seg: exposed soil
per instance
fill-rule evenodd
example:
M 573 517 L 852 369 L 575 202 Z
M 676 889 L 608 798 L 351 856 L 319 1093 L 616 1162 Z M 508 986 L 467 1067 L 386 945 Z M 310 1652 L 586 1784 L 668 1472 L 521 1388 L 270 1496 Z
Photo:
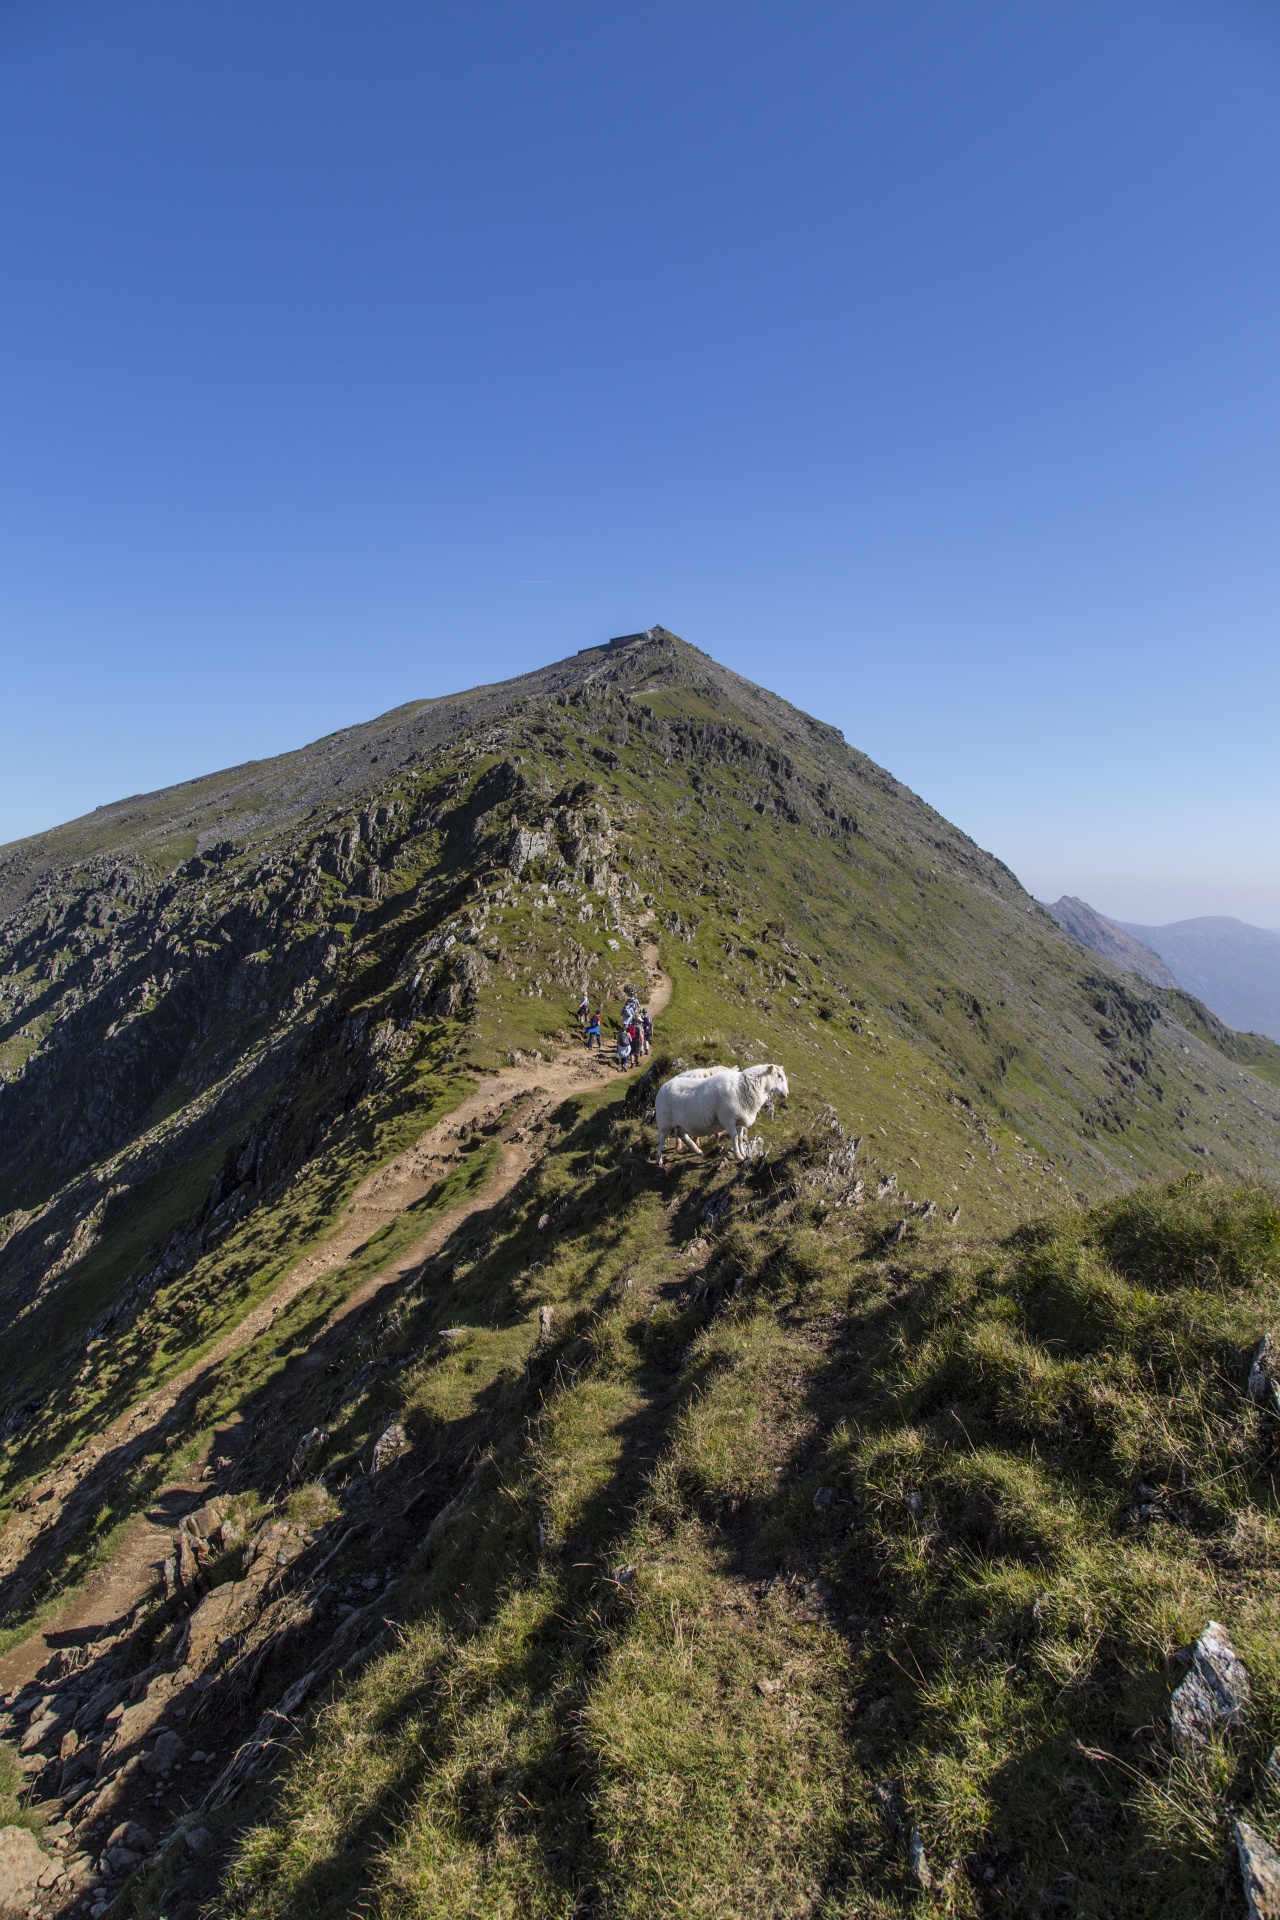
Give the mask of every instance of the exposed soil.
M 64 1519 L 79 1524 L 82 1510 L 101 1503 L 105 1487 L 92 1469 L 109 1456 L 114 1474 L 126 1469 L 190 1386 L 269 1329 L 279 1313 L 313 1282 L 342 1264 L 378 1231 L 427 1194 L 459 1164 L 476 1130 L 492 1123 L 523 1095 L 517 1128 L 500 1142 L 501 1161 L 481 1190 L 436 1219 L 425 1233 L 365 1281 L 328 1319 L 316 1336 L 317 1343 L 339 1322 L 427 1260 L 471 1214 L 490 1207 L 515 1186 L 536 1158 L 535 1130 L 540 1119 L 569 1095 L 606 1084 L 618 1071 L 609 1054 L 569 1050 L 556 1059 L 521 1061 L 479 1085 L 454 1111 L 360 1184 L 328 1239 L 286 1275 L 275 1290 L 192 1364 L 121 1416 L 60 1467 L 51 1491 L 38 1488 L 31 1511 L 13 1514 L 0 1549 L 0 1576 L 25 1559 L 41 1533 L 55 1538 Z M 155 1585 L 181 1516 L 208 1494 L 212 1471 L 202 1459 L 186 1476 L 166 1484 L 148 1509 L 129 1522 L 113 1555 L 73 1589 L 41 1628 L 0 1658 L 0 1691 L 8 1692 L 29 1682 L 58 1647 L 95 1640 L 124 1623 Z M 671 985 L 651 944 L 645 951 L 649 1009 L 656 1017 L 670 1003 Z M 222 1431 L 208 1449 L 235 1451 L 235 1430 Z

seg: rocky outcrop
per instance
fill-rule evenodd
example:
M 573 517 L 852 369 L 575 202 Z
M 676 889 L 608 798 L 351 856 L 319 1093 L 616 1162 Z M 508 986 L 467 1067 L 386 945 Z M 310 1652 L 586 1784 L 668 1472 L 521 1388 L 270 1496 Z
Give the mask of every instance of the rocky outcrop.
M 1123 971 L 1134 973 L 1152 985 L 1175 990 L 1180 984 L 1161 956 L 1118 924 L 1106 918 L 1081 899 L 1064 895 L 1055 903 L 1046 905 L 1046 910 L 1077 944 L 1111 962 Z
M 32 1832 L 26 1827 L 12 1825 L 0 1828 L 0 1920 L 19 1920 L 19 1916 L 25 1916 L 42 1877 L 54 1863 L 42 1849 Z
M 68 1817 L 50 1829 L 59 1852 L 47 1854 L 25 1827 L 0 1831 L 0 1914 L 26 1915 L 38 1892 L 45 1913 L 63 1912 L 87 1894 L 103 1909 L 132 1874 L 164 1857 L 177 1863 L 210 1854 L 212 1834 L 200 1821 L 231 1804 L 245 1787 L 266 1777 L 298 1740 L 308 1707 L 328 1678 L 363 1655 L 386 1631 L 384 1607 L 368 1597 L 420 1542 L 419 1527 L 403 1524 L 409 1509 L 422 1510 L 424 1487 L 413 1485 L 411 1448 L 401 1425 L 392 1421 L 373 1450 L 373 1479 L 353 1484 L 353 1514 L 334 1501 L 311 1523 L 272 1508 L 246 1533 L 234 1501 L 216 1497 L 187 1516 L 177 1529 L 156 1611 L 145 1609 L 119 1633 L 53 1658 L 38 1681 L 4 1703 L 0 1732 L 17 1746 L 34 1789 L 59 1798 Z M 149 1636 L 155 1650 L 140 1673 L 130 1671 Z M 449 1504 L 443 1484 L 433 1504 Z M 381 1546 L 369 1554 L 371 1531 Z

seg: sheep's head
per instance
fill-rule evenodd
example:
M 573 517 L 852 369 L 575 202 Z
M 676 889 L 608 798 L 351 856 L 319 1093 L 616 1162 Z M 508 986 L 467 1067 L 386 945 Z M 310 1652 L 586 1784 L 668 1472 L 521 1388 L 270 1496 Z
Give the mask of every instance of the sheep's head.
M 759 1067 L 752 1071 L 759 1076 L 757 1083 L 761 1092 L 767 1097 L 789 1097 L 789 1086 L 785 1069 L 777 1063 Z

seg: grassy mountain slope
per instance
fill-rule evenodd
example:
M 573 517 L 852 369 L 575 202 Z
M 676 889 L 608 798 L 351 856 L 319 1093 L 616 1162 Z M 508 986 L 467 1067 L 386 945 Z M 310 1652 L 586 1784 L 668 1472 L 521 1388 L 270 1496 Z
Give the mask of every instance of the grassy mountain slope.
M 416 1438 L 416 1459 L 456 1460 L 453 1498 L 423 1546 L 408 1545 L 381 1647 L 338 1691 L 228 1863 L 233 1910 L 256 1916 L 348 1912 L 359 1899 L 385 1915 L 1068 1913 L 1182 1915 L 1237 1911 L 1228 1817 L 1241 1806 L 1274 1831 L 1274 1784 L 1263 1765 L 1280 1729 L 1271 1593 L 1275 1568 L 1274 1422 L 1244 1395 L 1250 1347 L 1275 1314 L 1280 1217 L 1267 1194 L 1184 1182 L 981 1247 L 929 1232 L 888 1253 L 885 1221 L 834 1210 L 828 1135 L 799 1143 L 771 1180 L 684 1174 L 674 1213 L 643 1172 L 638 1119 L 607 1113 L 554 1154 L 528 1209 L 573 1194 L 536 1277 L 502 1235 L 463 1278 L 432 1272 L 383 1339 L 398 1371 L 369 1430 L 396 1408 Z M 1190 1761 L 1171 1751 L 1167 1703 L 1207 1618 L 1228 1619 L 1255 1686 L 1249 1724 Z M 160 1871 L 142 1909 L 169 1912 L 181 1886 Z M 538 1344 L 534 1303 L 553 1304 L 555 1343 Z M 588 1153 L 609 1161 L 609 1191 L 581 1177 Z M 314 1656 L 299 1649 L 277 1687 Z M 929 1877 L 912 1868 L 918 1834 Z
M 219 1802 L 204 1863 L 168 1860 L 140 1899 L 171 1915 L 205 1897 L 278 1912 L 368 1899 L 420 1913 L 895 1911 L 909 1897 L 912 1822 L 944 1864 L 947 1902 L 1053 1901 L 1060 1856 L 1013 1838 L 1027 1742 L 1098 1741 L 1114 1665 L 1155 1699 L 1177 1640 L 1222 1590 L 1219 1545 L 1243 1515 L 1268 1540 L 1266 1425 L 1240 1398 L 1243 1347 L 1265 1327 L 1274 1254 L 1267 1200 L 1246 1181 L 1280 1165 L 1280 1048 L 1231 1035 L 1186 996 L 1144 989 L 1080 952 L 1002 867 L 829 729 L 661 632 L 475 694 L 415 705 L 291 756 L 127 803 L 0 853 L 5 912 L 0 1037 L 0 1314 L 10 1335 L 0 1408 L 0 1579 L 16 1633 L 176 1468 L 234 1429 L 240 1441 L 212 1480 L 244 1522 L 220 1563 L 91 1656 L 93 1671 L 173 1658 L 202 1581 L 255 1583 L 244 1555 L 281 1531 L 302 1543 L 283 1596 L 256 1592 L 240 1651 L 203 1672 L 202 1738 L 231 1753 L 291 1679 L 337 1689 L 292 1771 Z M 714 1158 L 663 1177 L 647 1163 L 646 1088 L 620 1081 L 537 1121 L 535 1166 L 379 1305 L 334 1331 L 331 1317 L 415 1226 L 391 1224 L 127 1444 L 98 1438 L 260 1305 L 327 1238 L 354 1191 L 507 1060 L 572 1050 L 578 992 L 615 1007 L 653 941 L 673 988 L 658 1036 L 668 1058 L 785 1061 L 791 1108 L 762 1128 L 771 1153 L 742 1179 Z M 1008 1665 L 1013 1600 L 1048 1565 L 1084 1606 L 1081 1700 L 1030 1688 L 1026 1718 L 927 1669 L 918 1634 L 954 1664 L 984 1637 Z M 1221 1870 L 1222 1810 L 1254 1764 L 1252 1746 L 1190 1795 L 1189 1901 Z M 375 1583 L 404 1643 L 344 1683 L 322 1645 L 379 1631 L 358 1585 L 376 1537 Z M 1139 1626 L 1103 1590 L 1151 1550 L 1124 1516 L 1144 1502 L 1173 1533 Z M 1137 1438 L 1173 1355 L 1203 1419 L 1148 1461 Z M 1182 1848 L 1184 1833 L 1103 1794 L 1119 1848 Z M 1161 1273 L 1144 1283 L 1105 1239 L 1123 1203 Z M 1024 1299 L 1086 1270 L 1080 1300 L 1052 1334 Z M 409 1451 L 371 1476 L 372 1444 L 396 1420 Z M 1191 1171 L 1209 1180 L 1129 1204 L 1114 1195 Z M 1068 1209 L 1039 1266 L 1028 1222 Z M 1269 1546 L 1240 1573 L 1242 1635 Z M 452 1178 L 483 1198 L 487 1145 Z M 937 1506 L 937 1567 L 910 1558 Z M 1213 1320 L 1198 1259 L 1228 1276 Z M 1200 1451 L 1231 1500 L 1197 1490 Z M 1014 1376 L 1025 1363 L 1037 1410 L 1019 1412 Z M 906 1533 L 878 1517 L 908 1492 Z

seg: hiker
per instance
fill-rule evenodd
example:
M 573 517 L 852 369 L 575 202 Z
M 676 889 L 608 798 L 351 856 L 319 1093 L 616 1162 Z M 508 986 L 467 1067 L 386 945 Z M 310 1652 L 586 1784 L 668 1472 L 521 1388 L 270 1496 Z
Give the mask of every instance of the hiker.
M 648 1055 L 652 1050 L 652 1018 L 647 1008 L 641 1010 L 640 1021 L 643 1043 L 643 1054 Z
M 587 1050 L 591 1050 L 593 1046 L 599 1050 L 601 1043 L 601 1015 L 598 1010 L 588 1018 L 586 1025 L 585 1037 Z
M 638 1016 L 633 1016 L 627 1028 L 628 1035 L 633 1059 L 638 1061 L 643 1051 L 642 1032 L 639 1023 Z
M 584 990 L 577 1011 L 577 1017 L 579 1024 L 585 1028 L 588 1022 L 590 1009 L 588 996 Z
M 624 1025 L 619 1032 L 617 1046 L 617 1057 L 619 1069 L 625 1072 L 629 1070 L 631 1063 L 631 1044 L 628 1030 Z

